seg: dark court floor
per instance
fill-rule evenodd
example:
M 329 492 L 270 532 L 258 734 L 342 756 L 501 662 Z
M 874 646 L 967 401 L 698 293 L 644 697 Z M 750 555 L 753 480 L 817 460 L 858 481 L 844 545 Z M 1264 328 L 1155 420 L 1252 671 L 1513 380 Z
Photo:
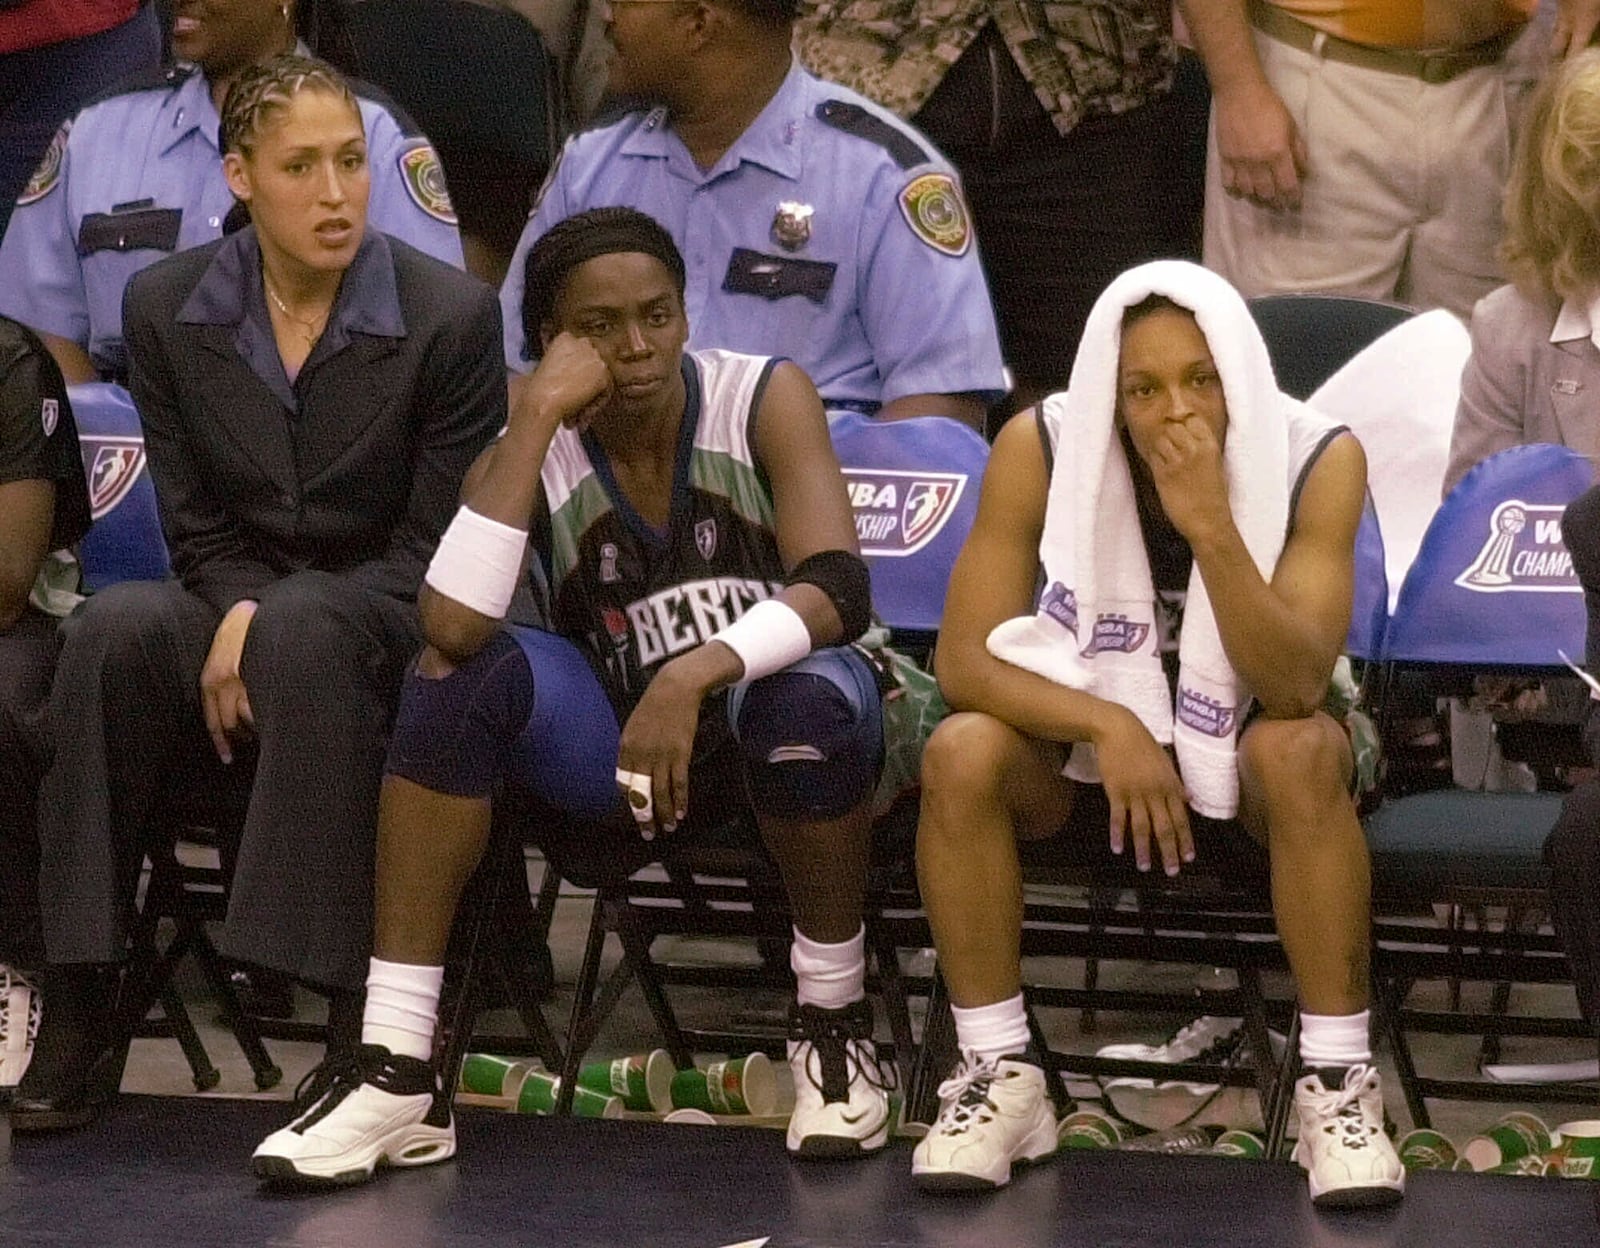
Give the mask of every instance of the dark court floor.
M 1166 1157 L 1113 1152 L 1067 1154 L 1020 1177 L 1008 1191 L 978 1199 L 922 1196 L 909 1185 L 909 1145 L 860 1163 L 800 1166 L 787 1159 L 781 1133 L 639 1123 L 541 1119 L 469 1110 L 460 1115 L 461 1152 L 455 1162 L 414 1172 L 389 1172 L 367 1187 L 321 1195 L 264 1193 L 246 1171 L 253 1144 L 282 1117 L 274 1104 L 124 1095 L 99 1132 L 15 1140 L 0 1167 L 0 1243 L 10 1248 L 254 1248 L 506 1248 L 618 1248 L 628 1244 L 662 1248 L 921 1248 L 1078 1248 L 1511 1248 L 1569 1248 L 1600 1243 L 1600 1184 L 1433 1172 L 1417 1175 L 1403 1205 L 1388 1211 L 1323 1216 L 1310 1207 L 1303 1178 L 1293 1166 L 1205 1157 Z

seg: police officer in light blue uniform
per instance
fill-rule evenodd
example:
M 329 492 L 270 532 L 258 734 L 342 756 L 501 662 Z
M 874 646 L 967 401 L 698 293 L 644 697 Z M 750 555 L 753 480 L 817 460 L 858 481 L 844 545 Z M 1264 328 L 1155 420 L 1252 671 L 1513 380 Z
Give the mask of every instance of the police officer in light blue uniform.
M 62 129 L 20 199 L 0 247 L 0 313 L 87 352 L 89 364 L 55 341 L 49 344 L 71 380 L 86 380 L 85 367 L 101 377 L 120 377 L 124 371 L 121 314 L 124 287 L 134 274 L 171 253 L 218 239 L 234 202 L 224 179 L 218 143 L 219 114 L 211 90 L 223 70 L 229 79 L 245 65 L 295 46 L 292 5 L 249 0 L 222 12 L 201 9 L 192 17 L 178 4 L 174 48 L 199 62 L 128 83 L 87 107 Z M 370 220 L 373 226 L 459 268 L 464 260 L 455 220 L 435 151 L 399 110 L 368 88 L 360 88 L 372 181 Z
M 663 223 L 685 256 L 691 345 L 788 356 L 806 369 L 827 404 L 895 415 L 946 414 L 980 423 L 982 411 L 1006 389 L 993 311 L 962 194 L 948 164 L 913 128 L 856 94 L 815 78 L 789 56 L 793 0 L 712 0 L 700 7 L 619 2 L 607 18 L 616 53 L 609 83 L 614 91 L 660 104 L 571 139 L 519 243 L 501 294 L 508 368 L 527 372 L 539 346 L 524 341 L 521 308 L 527 251 L 553 224 L 587 208 L 611 205 L 636 207 Z

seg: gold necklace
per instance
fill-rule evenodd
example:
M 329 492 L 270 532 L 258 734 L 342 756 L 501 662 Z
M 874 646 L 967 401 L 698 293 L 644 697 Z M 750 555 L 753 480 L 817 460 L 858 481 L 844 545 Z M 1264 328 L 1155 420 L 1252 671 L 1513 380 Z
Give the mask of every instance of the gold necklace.
M 270 298 L 282 314 L 305 338 L 308 346 L 314 346 L 325 324 L 327 313 L 309 318 L 296 317 L 275 289 L 270 278 L 264 274 L 264 286 Z

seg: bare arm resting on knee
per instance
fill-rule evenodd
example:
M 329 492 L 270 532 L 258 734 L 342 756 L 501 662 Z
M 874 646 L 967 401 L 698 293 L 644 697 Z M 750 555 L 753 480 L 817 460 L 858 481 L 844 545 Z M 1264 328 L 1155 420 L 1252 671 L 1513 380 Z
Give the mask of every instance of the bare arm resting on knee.
M 1148 869 L 1153 838 L 1169 874 L 1194 856 L 1181 779 L 1166 753 L 1130 709 L 1060 685 L 994 657 L 987 649 L 988 634 L 1002 621 L 1032 612 L 1049 483 L 1043 448 L 1033 411 L 1014 416 L 998 436 L 986 470 L 977 517 L 952 573 L 934 666 L 943 692 L 953 709 L 985 713 L 1032 737 L 1057 742 L 1093 742 L 1111 810 L 1110 842 L 1113 852 L 1122 852 L 1125 833 L 1131 833 L 1139 866 Z

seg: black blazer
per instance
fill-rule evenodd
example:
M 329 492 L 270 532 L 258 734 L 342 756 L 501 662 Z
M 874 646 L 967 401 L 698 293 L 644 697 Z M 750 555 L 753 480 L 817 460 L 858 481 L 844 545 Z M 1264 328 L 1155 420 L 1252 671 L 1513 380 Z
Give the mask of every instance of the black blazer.
M 283 378 L 262 300 L 258 248 L 251 228 L 222 240 L 175 255 L 138 273 L 125 291 L 124 314 L 131 391 L 143 422 L 148 460 L 175 572 L 186 588 L 222 612 L 296 570 L 315 569 L 347 575 L 377 593 L 414 600 L 433 550 L 454 513 L 465 470 L 505 423 L 507 399 L 497 296 L 486 284 L 389 237 L 371 231 L 347 275 L 323 336 L 291 388 Z M 276 388 L 259 374 L 277 371 Z

